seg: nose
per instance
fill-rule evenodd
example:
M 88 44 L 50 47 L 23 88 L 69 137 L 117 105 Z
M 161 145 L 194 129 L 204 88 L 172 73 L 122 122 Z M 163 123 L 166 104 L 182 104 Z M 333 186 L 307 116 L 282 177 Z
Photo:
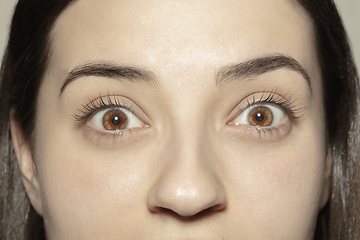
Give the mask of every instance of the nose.
M 160 162 L 166 165 L 160 173 L 158 178 L 149 193 L 147 201 L 148 207 L 151 211 L 157 213 L 168 212 L 172 212 L 182 217 L 189 217 L 194 216 L 201 212 L 209 212 L 220 211 L 226 207 L 227 201 L 225 191 L 218 177 L 214 168 L 214 155 L 210 154 L 204 143 L 197 144 L 188 142 L 182 144 L 176 141 L 166 152 Z

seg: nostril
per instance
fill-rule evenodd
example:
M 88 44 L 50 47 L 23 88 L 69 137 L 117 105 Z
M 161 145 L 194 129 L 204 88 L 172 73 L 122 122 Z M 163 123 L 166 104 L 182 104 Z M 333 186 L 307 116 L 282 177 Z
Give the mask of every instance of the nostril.
M 149 207 L 150 212 L 154 214 L 158 214 L 161 213 L 159 214 L 172 215 L 178 215 L 177 213 L 170 209 L 162 207 L 154 207 L 150 209 Z
M 206 215 L 211 215 L 217 212 L 220 212 L 225 210 L 226 209 L 226 205 L 224 204 L 216 204 L 216 205 L 194 212 L 187 214 L 179 214 L 178 212 L 174 211 L 171 209 L 163 207 L 155 206 L 151 208 L 149 208 L 149 211 L 153 214 L 161 214 L 174 216 L 178 217 L 193 218 L 198 218 L 203 217 Z
M 151 213 L 162 214 L 169 214 L 180 217 L 190 217 L 218 212 L 225 208 L 227 201 L 225 190 L 215 174 L 206 167 L 199 168 L 201 166 L 191 164 L 191 167 L 182 168 L 178 167 L 174 170 L 168 170 L 156 181 L 150 190 L 147 196 L 147 206 Z
M 214 212 L 215 211 L 224 211 L 226 208 L 226 204 L 217 204 L 215 205 L 211 207 L 210 206 L 210 210 Z
M 221 185 L 214 181 L 206 180 L 208 181 L 192 181 L 184 184 L 184 181 L 161 181 L 150 190 L 147 201 L 148 209 L 153 213 L 162 213 L 166 214 L 169 213 L 183 217 L 187 217 L 208 213 L 212 213 L 223 210 L 227 203 L 225 192 Z

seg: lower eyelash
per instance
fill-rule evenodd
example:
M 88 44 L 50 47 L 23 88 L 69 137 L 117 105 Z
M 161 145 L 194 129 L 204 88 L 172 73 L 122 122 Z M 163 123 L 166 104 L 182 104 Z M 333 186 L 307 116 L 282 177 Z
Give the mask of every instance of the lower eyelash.
M 260 138 L 263 135 L 270 134 L 272 135 L 279 130 L 278 128 L 274 127 L 254 127 L 255 131 L 257 131 L 259 135 Z
M 256 138 L 257 139 L 263 140 L 266 141 L 271 141 L 272 139 L 277 140 L 283 136 L 287 135 L 285 134 L 287 131 L 288 133 L 291 128 L 291 125 L 289 124 L 282 124 L 284 125 L 273 127 L 266 127 L 246 126 L 244 130 L 254 134 L 255 134 Z
M 109 144 L 114 143 L 118 141 L 125 139 L 123 138 L 128 138 L 133 133 L 132 130 L 133 129 L 124 129 L 119 131 L 107 132 L 97 131 L 90 127 L 88 127 L 85 131 L 93 138 L 96 144 L 96 145 Z

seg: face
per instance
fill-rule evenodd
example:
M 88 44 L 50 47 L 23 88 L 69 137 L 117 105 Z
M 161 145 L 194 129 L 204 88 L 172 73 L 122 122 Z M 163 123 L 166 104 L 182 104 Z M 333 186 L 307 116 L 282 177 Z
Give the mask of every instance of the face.
M 27 189 L 32 204 L 44 218 L 49 239 L 300 239 L 312 239 L 317 214 L 326 199 L 326 153 L 321 81 L 315 49 L 311 23 L 304 10 L 294 1 L 235 0 L 177 1 L 153 0 L 147 1 L 77 0 L 59 16 L 52 31 L 50 63 L 39 93 L 33 154 L 36 167 L 31 184 Z

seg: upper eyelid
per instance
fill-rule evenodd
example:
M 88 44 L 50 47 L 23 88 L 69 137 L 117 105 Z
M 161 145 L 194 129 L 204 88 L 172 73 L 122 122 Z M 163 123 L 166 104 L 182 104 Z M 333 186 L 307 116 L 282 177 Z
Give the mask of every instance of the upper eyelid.
M 94 114 L 103 110 L 105 110 L 109 108 L 122 108 L 127 110 L 133 114 L 138 117 L 136 113 L 134 113 L 133 108 L 133 104 L 129 104 L 125 101 L 123 96 L 111 95 L 107 94 L 109 95 L 98 97 L 92 100 L 89 99 L 89 103 L 85 104 L 87 105 L 82 105 L 82 109 L 79 109 L 80 113 L 80 115 L 75 113 L 74 117 L 76 121 L 81 123 L 87 120 Z M 122 101 L 120 101 L 116 98 L 122 98 Z M 108 100 L 104 101 L 104 97 L 108 98 L 106 99 Z M 115 101 L 111 99 L 112 98 L 116 99 L 115 100 Z M 131 101 L 130 98 L 129 101 Z
M 239 110 L 244 110 L 255 105 L 264 104 L 269 104 L 288 103 L 294 103 L 296 100 L 291 101 L 291 95 L 290 98 L 286 98 L 286 94 L 284 97 L 278 94 L 274 91 L 269 91 L 271 92 L 256 92 L 248 95 L 239 102 L 236 107 L 239 107 Z M 240 108 L 240 106 L 246 99 L 246 107 Z M 254 95 L 261 94 L 260 98 Z
M 248 107 L 249 107 L 263 103 L 266 104 L 274 104 L 284 109 L 288 114 L 292 114 L 295 112 L 301 111 L 306 109 L 305 107 L 295 108 L 299 105 L 295 104 L 298 99 L 296 98 L 292 98 L 292 94 L 287 93 L 283 96 L 280 95 L 276 93 L 276 88 L 275 91 L 268 92 L 267 94 L 268 94 L 266 98 L 264 100 L 265 92 L 263 92 L 261 97 L 258 101 L 253 98 L 253 102 L 250 104 L 248 101 Z M 254 97 L 254 93 L 253 96 Z
M 288 98 L 288 93 L 283 96 L 280 95 L 276 93 L 277 89 L 276 87 L 276 89 L 269 92 L 264 92 L 266 91 L 251 94 L 245 98 L 248 101 L 248 100 L 251 95 L 253 101 L 251 104 L 248 102 L 249 105 L 250 106 L 263 102 L 275 102 L 279 100 L 283 100 L 286 102 L 290 102 L 292 97 L 291 94 Z M 255 99 L 255 94 L 261 94 L 261 95 L 260 99 L 256 100 Z M 275 101 L 272 100 L 275 99 Z
M 254 92 L 250 94 L 245 97 L 234 107 L 226 121 L 226 122 L 230 122 L 236 118 L 237 116 L 250 107 L 257 105 L 266 104 L 273 104 L 281 108 L 290 118 L 295 119 L 302 117 L 304 115 L 297 116 L 298 113 L 306 110 L 308 107 L 300 107 L 296 104 L 297 98 L 292 98 L 292 95 L 288 93 L 283 96 L 277 93 L 277 88 L 272 89 L 274 90 L 269 91 L 265 91 Z

